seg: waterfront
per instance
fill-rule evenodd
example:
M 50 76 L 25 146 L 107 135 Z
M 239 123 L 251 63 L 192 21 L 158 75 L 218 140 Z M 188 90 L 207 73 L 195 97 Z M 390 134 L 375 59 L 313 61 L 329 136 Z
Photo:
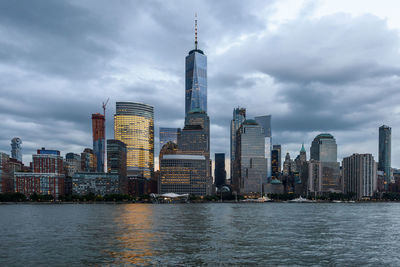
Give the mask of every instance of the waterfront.
M 111 265 L 201 266 L 220 266 L 239 265 L 264 266 L 333 265 L 340 266 L 371 265 L 400 266 L 400 203 L 325 203 L 303 204 L 275 203 L 249 203 L 245 204 L 225 203 L 207 203 L 203 204 L 153 205 L 149 204 L 76 204 L 54 205 L 49 204 L 37 205 L 28 204 L 0 205 L 0 266 L 33 266 L 46 265 L 59 266 L 98 265 L 104 266 Z

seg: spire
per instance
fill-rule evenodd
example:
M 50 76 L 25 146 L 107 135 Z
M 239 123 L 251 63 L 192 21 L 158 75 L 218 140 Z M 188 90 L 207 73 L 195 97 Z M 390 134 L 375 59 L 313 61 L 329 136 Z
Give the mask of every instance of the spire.
M 198 41 L 197 40 L 197 11 L 195 14 L 195 50 L 197 50 Z
M 303 142 L 302 147 L 300 151 L 301 152 L 306 152 L 305 147 L 304 149 L 304 144 Z

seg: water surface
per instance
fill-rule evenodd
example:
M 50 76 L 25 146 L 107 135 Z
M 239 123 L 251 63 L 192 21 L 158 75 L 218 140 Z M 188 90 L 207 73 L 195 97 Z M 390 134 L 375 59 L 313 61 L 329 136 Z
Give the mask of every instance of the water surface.
M 123 265 L 158 266 L 315 266 L 323 265 L 338 266 L 400 266 L 400 203 L 318 203 L 310 204 L 292 203 L 249 203 L 243 204 L 212 203 L 206 204 L 151 205 L 147 204 L 65 204 L 61 205 L 43 204 L 28 204 L 0 205 L 0 266 L 82 266 L 86 265 L 107 266 Z

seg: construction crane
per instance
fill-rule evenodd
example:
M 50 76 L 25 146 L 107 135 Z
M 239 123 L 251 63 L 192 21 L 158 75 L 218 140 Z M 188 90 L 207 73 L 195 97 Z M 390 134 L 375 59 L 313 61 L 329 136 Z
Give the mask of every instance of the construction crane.
M 104 130 L 103 128 L 104 134 L 104 170 L 105 174 L 107 172 L 106 159 L 106 107 L 108 103 L 110 98 L 109 98 L 104 102 L 102 102 L 103 111 L 104 119 Z

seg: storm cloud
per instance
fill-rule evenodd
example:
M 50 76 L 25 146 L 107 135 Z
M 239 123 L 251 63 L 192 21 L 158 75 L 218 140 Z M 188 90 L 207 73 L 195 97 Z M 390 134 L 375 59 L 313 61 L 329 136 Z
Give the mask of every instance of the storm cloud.
M 295 157 L 303 142 L 308 148 L 313 138 L 320 132 L 330 132 L 337 138 L 339 158 L 355 153 L 373 153 L 377 161 L 378 127 L 384 123 L 392 127 L 392 166 L 400 166 L 400 154 L 396 147 L 400 140 L 397 127 L 400 121 L 400 79 L 399 30 L 388 26 L 388 20 L 370 12 L 354 15 L 344 9 L 327 15 L 317 15 L 318 6 L 307 3 L 300 7 L 297 15 L 277 22 L 279 11 L 277 1 L 114 1 L 4 1 L 0 2 L 0 151 L 10 153 L 10 139 L 18 135 L 23 141 L 24 162 L 28 163 L 34 150 L 43 146 L 67 152 L 80 152 L 91 145 L 91 114 L 102 111 L 100 103 L 110 97 L 107 113 L 107 138 L 113 138 L 113 117 L 116 101 L 143 102 L 155 106 L 156 143 L 158 143 L 158 127 L 182 127 L 184 119 L 184 58 L 194 45 L 194 13 L 199 13 L 199 45 L 208 57 L 208 111 L 211 121 L 211 152 L 224 152 L 229 156 L 229 128 L 233 107 L 246 107 L 249 117 L 272 114 L 273 143 L 282 143 L 284 154 L 287 150 Z

